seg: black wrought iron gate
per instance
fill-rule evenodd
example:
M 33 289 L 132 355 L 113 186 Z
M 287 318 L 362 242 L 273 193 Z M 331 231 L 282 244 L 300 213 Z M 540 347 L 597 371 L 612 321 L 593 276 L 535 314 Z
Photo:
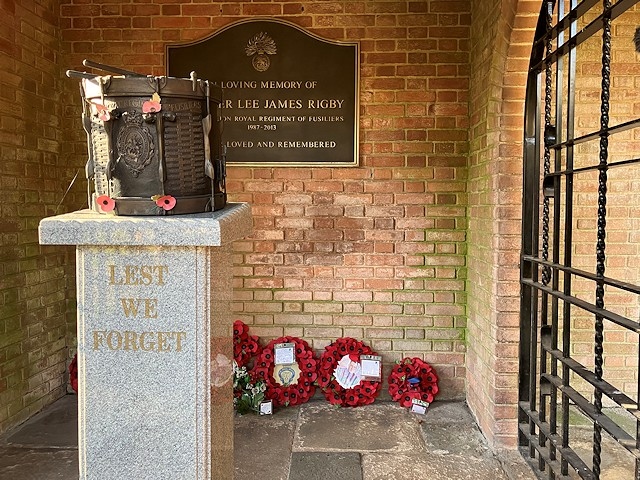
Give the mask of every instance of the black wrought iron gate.
M 627 478 L 640 479 L 639 338 L 640 328 L 640 58 L 640 9 L 637 0 L 543 0 L 533 45 L 526 93 L 521 274 L 521 313 L 519 407 L 519 441 L 525 456 L 542 477 L 601 479 L 613 456 L 626 464 Z M 623 480 L 623 476 L 608 477 Z

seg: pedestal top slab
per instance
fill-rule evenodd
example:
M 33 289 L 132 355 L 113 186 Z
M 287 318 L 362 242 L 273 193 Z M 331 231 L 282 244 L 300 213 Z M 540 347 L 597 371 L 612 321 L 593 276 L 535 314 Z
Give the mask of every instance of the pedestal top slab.
M 171 216 L 120 216 L 100 214 L 88 209 L 43 219 L 39 225 L 39 244 L 62 245 L 136 245 L 159 246 L 221 246 L 244 237 L 252 232 L 251 206 L 245 203 L 229 203 L 224 209 L 213 212 Z

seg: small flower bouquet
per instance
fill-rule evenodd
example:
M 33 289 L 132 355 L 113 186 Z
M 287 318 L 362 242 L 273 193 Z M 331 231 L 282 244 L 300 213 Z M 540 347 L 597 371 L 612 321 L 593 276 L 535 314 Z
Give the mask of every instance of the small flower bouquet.
M 265 396 L 266 386 L 265 382 L 261 380 L 253 381 L 250 374 L 245 366 L 239 366 L 235 360 L 233 363 L 233 377 L 234 383 L 233 387 L 234 393 L 234 408 L 238 413 L 242 415 L 250 412 L 259 413 L 260 409 L 260 405 L 263 401 Z

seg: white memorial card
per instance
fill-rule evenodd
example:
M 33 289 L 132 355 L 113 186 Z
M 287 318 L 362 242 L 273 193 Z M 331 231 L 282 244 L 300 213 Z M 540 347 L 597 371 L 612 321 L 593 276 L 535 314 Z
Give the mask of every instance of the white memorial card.
M 362 376 L 362 380 L 367 381 L 381 381 L 381 356 L 369 355 L 361 355 L 360 357 Z
M 422 415 L 426 414 L 428 408 L 430 404 L 421 400 L 417 399 L 413 399 L 412 402 L 411 412 L 417 413 Z
M 269 401 L 264 401 L 260 403 L 260 407 L 259 414 L 262 415 L 271 415 L 273 412 L 273 405 L 272 400 L 267 400 Z
M 274 363 L 277 365 L 291 364 L 296 363 L 295 356 L 295 343 L 283 343 L 281 344 L 276 344 L 274 347 Z

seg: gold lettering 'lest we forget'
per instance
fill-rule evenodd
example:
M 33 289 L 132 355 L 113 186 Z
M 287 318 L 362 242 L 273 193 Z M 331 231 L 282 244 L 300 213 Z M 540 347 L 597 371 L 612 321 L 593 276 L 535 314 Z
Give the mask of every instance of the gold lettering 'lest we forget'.
M 136 351 L 161 353 L 168 352 L 181 352 L 187 335 L 186 331 L 169 331 L 97 330 L 92 330 L 92 347 L 94 351 Z M 165 286 L 169 271 L 168 266 L 164 265 L 125 265 L 119 266 L 111 264 L 107 266 L 108 286 L 125 286 L 144 287 L 153 285 Z M 140 317 L 147 319 L 158 319 L 158 298 L 137 298 L 119 298 L 120 306 L 124 315 L 128 319 L 136 319 Z

